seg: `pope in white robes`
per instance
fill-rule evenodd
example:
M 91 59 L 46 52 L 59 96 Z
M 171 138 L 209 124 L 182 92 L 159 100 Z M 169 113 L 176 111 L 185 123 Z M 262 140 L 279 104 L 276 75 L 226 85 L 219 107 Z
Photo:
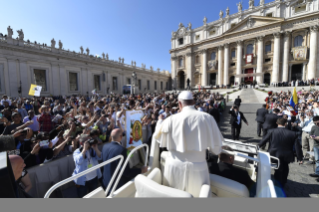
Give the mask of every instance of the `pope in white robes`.
M 160 143 L 160 147 L 166 147 L 168 151 L 168 155 L 165 163 L 163 184 L 170 187 L 185 191 L 193 195 L 193 197 L 198 197 L 200 192 L 201 187 L 204 183 L 210 185 L 210 180 L 208 166 L 206 160 L 206 149 L 217 155 L 221 153 L 222 143 L 224 139 L 214 119 L 210 114 L 197 111 L 194 107 L 194 102 L 192 93 L 188 91 L 184 91 L 178 96 L 179 105 L 181 112 L 171 116 L 164 120 L 163 121 L 161 116 L 157 124 L 155 132 L 155 139 Z

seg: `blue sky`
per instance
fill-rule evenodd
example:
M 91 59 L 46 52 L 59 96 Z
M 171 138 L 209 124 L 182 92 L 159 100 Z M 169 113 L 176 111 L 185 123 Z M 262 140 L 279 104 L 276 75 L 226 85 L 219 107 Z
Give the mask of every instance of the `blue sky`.
M 118 60 L 119 57 L 124 57 L 127 64 L 131 64 L 132 59 L 136 62 L 139 67 L 143 62 L 148 68 L 152 65 L 154 69 L 160 68 L 170 71 L 171 68 L 169 51 L 171 47 L 170 39 L 172 30 L 176 31 L 180 22 L 186 25 L 191 21 L 193 28 L 202 26 L 204 16 L 206 16 L 209 22 L 219 19 L 219 10 L 225 11 L 228 5 L 230 9 L 230 14 L 237 13 L 237 8 L 236 4 L 241 0 L 226 0 L 222 1 L 210 0 L 91 0 L 0 0 L 0 12 L 1 16 L 0 27 L 0 32 L 7 35 L 7 28 L 10 24 L 14 31 L 13 37 L 18 37 L 16 30 L 23 29 L 26 41 L 27 40 L 50 44 L 51 38 L 62 41 L 64 49 L 78 52 L 82 44 L 85 50 L 88 46 L 90 50 L 90 54 L 96 54 L 100 55 L 104 52 L 109 54 L 110 59 Z M 249 0 L 243 0 L 243 9 L 247 9 Z M 259 0 L 255 0 L 255 5 L 259 4 Z M 274 0 L 265 0 L 266 4 Z

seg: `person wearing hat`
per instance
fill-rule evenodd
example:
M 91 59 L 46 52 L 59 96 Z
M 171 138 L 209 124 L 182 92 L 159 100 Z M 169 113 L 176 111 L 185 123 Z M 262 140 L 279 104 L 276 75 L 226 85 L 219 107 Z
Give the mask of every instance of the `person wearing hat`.
M 230 121 L 231 127 L 232 139 L 235 140 L 239 140 L 240 131 L 242 126 L 242 121 L 244 121 L 247 125 L 248 127 L 248 123 L 245 117 L 242 112 L 240 112 L 237 105 L 235 105 L 230 109 L 229 113 L 231 116 Z
M 19 113 L 17 112 L 13 112 L 11 116 L 13 121 L 14 122 L 10 124 L 12 125 L 6 126 L 6 127 L 3 132 L 3 135 L 7 135 L 11 134 L 11 131 L 22 125 L 21 121 L 21 117 Z
M 178 104 L 181 111 L 174 115 L 170 116 L 164 120 L 162 115 L 160 115 L 155 131 L 153 139 L 160 143 L 160 148 L 167 148 L 168 152 L 165 165 L 163 181 L 164 185 L 188 192 L 195 197 L 199 197 L 200 188 L 204 184 L 210 184 L 210 180 L 206 157 L 206 149 L 218 156 L 221 151 L 222 142 L 224 139 L 213 117 L 207 113 L 197 111 L 194 107 L 195 102 L 192 93 L 189 91 L 182 91 L 178 97 Z

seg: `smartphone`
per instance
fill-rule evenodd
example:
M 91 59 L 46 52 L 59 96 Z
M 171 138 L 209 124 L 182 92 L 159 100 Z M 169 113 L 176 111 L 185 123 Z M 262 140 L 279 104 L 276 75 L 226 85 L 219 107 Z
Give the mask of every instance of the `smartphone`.
M 49 140 L 44 140 L 39 142 L 41 148 L 42 147 L 48 147 L 49 145 Z

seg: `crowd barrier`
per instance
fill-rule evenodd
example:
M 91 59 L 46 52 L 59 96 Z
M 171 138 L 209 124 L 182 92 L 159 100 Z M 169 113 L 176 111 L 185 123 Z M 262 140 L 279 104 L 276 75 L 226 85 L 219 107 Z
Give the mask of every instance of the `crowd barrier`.
M 35 198 L 43 198 L 46 192 L 55 184 L 71 176 L 75 168 L 75 163 L 73 159 L 73 154 L 67 156 L 32 167 L 26 170 L 29 174 L 32 185 L 32 187 L 28 193 Z M 66 197 L 76 198 L 76 188 L 74 182 L 70 182 L 62 186 L 51 194 L 51 198 L 68 198 Z M 130 167 L 134 166 L 140 163 L 143 163 L 145 158 L 140 156 L 145 154 L 143 149 L 138 154 L 134 154 L 130 159 L 129 163 Z M 101 152 L 104 144 L 98 146 Z

